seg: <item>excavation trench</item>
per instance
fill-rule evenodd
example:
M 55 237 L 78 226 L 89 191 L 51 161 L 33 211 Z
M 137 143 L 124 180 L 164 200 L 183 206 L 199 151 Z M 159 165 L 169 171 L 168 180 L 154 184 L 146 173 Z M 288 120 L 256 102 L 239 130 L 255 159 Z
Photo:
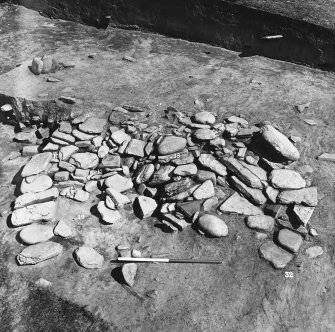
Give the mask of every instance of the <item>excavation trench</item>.
M 70 20 L 102 28 L 110 26 L 131 29 L 136 29 L 163 34 L 172 37 L 210 44 L 241 52 L 241 56 L 263 55 L 267 57 L 315 67 L 326 70 L 334 70 L 335 66 L 334 30 L 325 24 L 318 22 L 317 13 L 313 13 L 315 20 L 305 21 L 302 14 L 292 18 L 291 12 L 286 15 L 278 14 L 279 10 L 267 10 L 267 4 L 261 5 L 258 9 L 252 8 L 253 2 L 242 5 L 233 1 L 215 0 L 211 1 L 203 0 L 132 0 L 128 1 L 120 0 L 97 1 L 49 0 L 45 1 L 37 0 L 17 0 L 12 2 L 36 10 L 49 17 Z M 269 36 L 283 36 L 275 39 L 263 39 Z

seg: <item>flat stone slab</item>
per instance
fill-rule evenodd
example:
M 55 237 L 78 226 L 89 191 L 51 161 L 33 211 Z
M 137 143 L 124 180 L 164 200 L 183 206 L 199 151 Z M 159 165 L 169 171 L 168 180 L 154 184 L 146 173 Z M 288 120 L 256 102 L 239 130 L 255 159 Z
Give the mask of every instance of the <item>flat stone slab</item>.
M 30 224 L 35 222 L 46 221 L 51 221 L 55 219 L 57 207 L 57 203 L 53 201 L 49 202 L 31 205 L 13 211 L 11 218 L 11 222 L 13 226 L 21 226 Z
M 280 169 L 278 170 L 274 170 L 270 173 L 269 178 L 269 180 L 274 188 L 281 189 L 300 189 L 306 187 L 306 182 L 298 172 L 292 170 L 284 169 Z
M 186 146 L 187 142 L 185 138 L 174 136 L 167 136 L 162 140 L 158 146 L 157 151 L 159 155 L 167 155 L 179 152 L 183 150 Z
M 24 178 L 21 184 L 20 189 L 21 193 L 25 194 L 26 193 L 37 193 L 42 192 L 52 187 L 53 183 L 52 179 L 47 175 L 36 175 L 38 176 L 33 176 L 29 178 Z
M 56 188 L 52 188 L 50 189 L 36 193 L 27 193 L 22 195 L 18 197 L 15 201 L 14 209 L 17 209 L 25 207 L 34 204 L 42 203 L 57 199 L 59 195 L 59 190 Z
M 24 249 L 21 253 L 17 255 L 17 260 L 20 265 L 34 265 L 57 256 L 62 252 L 63 248 L 61 244 L 53 242 L 45 242 L 32 245 Z
M 89 118 L 79 125 L 79 130 L 86 133 L 91 134 L 99 134 L 103 132 L 104 127 L 106 124 L 106 120 L 93 117 L 91 118 Z
M 286 267 L 288 263 L 292 260 L 294 256 L 290 253 L 283 249 L 279 247 L 271 241 L 268 241 L 261 245 L 260 250 L 259 248 L 260 256 L 263 258 L 268 261 L 277 269 L 282 269 Z
M 27 177 L 33 175 L 38 174 L 46 170 L 47 167 L 52 158 L 52 153 L 50 152 L 45 152 L 36 155 L 32 157 L 28 163 L 26 164 L 21 173 L 22 177 Z
M 316 206 L 318 201 L 317 196 L 317 187 L 307 187 L 309 188 L 305 188 L 297 190 L 290 190 L 282 191 L 278 196 L 278 202 L 282 204 L 301 204 L 314 207 Z
M 51 225 L 36 224 L 32 224 L 25 227 L 21 230 L 20 235 L 21 240 L 27 244 L 34 244 L 42 242 L 45 242 L 51 239 L 54 235 L 53 228 Z
M 258 231 L 270 232 L 273 230 L 275 223 L 275 221 L 273 217 L 265 215 L 259 215 L 257 216 L 249 216 L 246 221 L 247 226 L 252 229 L 254 229 Z
M 249 216 L 250 215 L 263 215 L 263 211 L 259 208 L 250 203 L 248 200 L 243 197 L 242 197 L 237 193 L 235 193 L 227 199 L 219 208 L 220 211 L 224 213 L 233 213 L 245 215 Z

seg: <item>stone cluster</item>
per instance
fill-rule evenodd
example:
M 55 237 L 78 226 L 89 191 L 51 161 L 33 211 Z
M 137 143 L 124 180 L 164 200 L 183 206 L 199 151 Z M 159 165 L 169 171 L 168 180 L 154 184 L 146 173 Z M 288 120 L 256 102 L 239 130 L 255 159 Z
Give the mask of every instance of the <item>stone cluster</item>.
M 62 246 L 49 240 L 55 235 L 67 237 L 72 235 L 67 225 L 61 220 L 54 229 L 49 224 L 55 219 L 58 195 L 81 202 L 87 201 L 91 193 L 100 190 L 103 196 L 97 207 L 102 220 L 107 224 L 122 223 L 121 210 L 130 203 L 139 218 L 157 217 L 165 228 L 172 232 L 181 231 L 192 224 L 199 233 L 211 237 L 224 237 L 228 235 L 228 227 L 222 215 L 231 213 L 246 216 L 246 225 L 266 240 L 259 249 L 260 255 L 273 264 L 277 268 L 284 268 L 299 250 L 309 229 L 309 221 L 317 204 L 317 188 L 313 186 L 296 171 L 292 170 L 293 162 L 299 159 L 299 152 L 294 144 L 272 124 L 266 122 L 252 127 L 243 116 L 231 116 L 219 121 L 212 113 L 204 111 L 188 116 L 171 108 L 179 124 L 150 125 L 145 122 L 146 108 L 129 105 L 114 108 L 108 120 L 83 115 L 66 122 L 62 122 L 52 130 L 41 127 L 36 130 L 42 144 L 36 144 L 35 132 L 20 133 L 30 144 L 23 148 L 23 155 L 33 156 L 22 170 L 21 196 L 17 198 L 12 216 L 13 226 L 27 226 L 20 232 L 21 240 L 30 245 L 17 256 L 19 264 L 34 264 L 57 255 L 61 252 Z M 92 248 L 84 247 L 76 249 L 74 256 L 79 264 L 87 268 L 99 268 L 104 264 L 104 258 Z M 258 152 L 256 146 L 265 147 L 270 154 L 281 162 L 274 161 Z M 224 189 L 229 187 L 236 191 L 227 199 Z M 135 189 L 138 195 L 133 199 L 126 194 Z M 124 268 L 127 276 L 129 268 L 133 273 L 137 269 L 131 265 Z M 273 242 L 270 233 L 277 232 Z M 127 284 L 132 285 L 134 280 L 130 278 Z

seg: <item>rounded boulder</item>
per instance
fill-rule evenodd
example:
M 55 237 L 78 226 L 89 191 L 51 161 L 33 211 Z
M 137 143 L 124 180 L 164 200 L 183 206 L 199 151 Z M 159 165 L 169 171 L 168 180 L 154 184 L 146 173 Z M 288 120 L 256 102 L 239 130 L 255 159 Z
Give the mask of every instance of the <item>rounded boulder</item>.
M 228 228 L 225 222 L 220 218 L 214 215 L 208 214 L 203 214 L 198 220 L 197 225 L 200 231 L 204 232 L 207 235 L 215 237 L 223 237 L 228 235 Z

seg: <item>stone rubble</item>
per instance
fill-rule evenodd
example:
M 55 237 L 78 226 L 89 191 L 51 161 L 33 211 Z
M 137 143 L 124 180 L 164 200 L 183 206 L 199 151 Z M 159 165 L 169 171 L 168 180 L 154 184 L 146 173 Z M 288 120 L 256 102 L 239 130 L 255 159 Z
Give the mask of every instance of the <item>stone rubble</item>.
M 71 228 L 61 219 L 56 226 L 58 201 L 65 198 L 87 203 L 94 193 L 100 192 L 97 209 L 102 221 L 107 224 L 121 223 L 131 202 L 135 215 L 142 219 L 153 216 L 172 231 L 179 232 L 193 223 L 198 231 L 212 237 L 228 237 L 228 227 L 224 220 L 224 214 L 246 215 L 246 223 L 249 228 L 260 234 L 279 230 L 278 239 L 279 246 L 270 240 L 260 247 L 260 255 L 278 268 L 286 267 L 303 244 L 303 237 L 297 232 L 308 233 L 310 220 L 317 203 L 317 187 L 310 187 L 310 181 L 303 178 L 301 171 L 292 169 L 300 155 L 298 149 L 280 130 L 266 122 L 252 127 L 244 117 L 231 116 L 217 122 L 217 117 L 213 114 L 203 110 L 192 115 L 176 111 L 178 124 L 160 125 L 147 125 L 145 116 L 150 110 L 146 106 L 124 105 L 113 109 L 107 120 L 86 114 L 50 127 L 43 126 L 17 136 L 16 140 L 28 144 L 23 153 L 32 156 L 22 171 L 21 196 L 16 199 L 11 221 L 15 227 L 34 223 L 31 228 L 51 225 L 44 241 L 48 241 L 51 234 L 65 238 L 72 237 Z M 22 264 L 34 264 L 57 255 L 61 249 L 50 242 L 46 246 L 19 254 Z M 91 248 L 77 248 L 75 256 L 80 264 L 89 268 L 102 266 L 103 258 Z M 132 287 L 137 269 L 136 264 L 125 264 L 123 272 L 126 283 Z M 290 218 L 286 220 L 275 206 L 291 206 L 299 227 L 293 228 Z M 274 156 L 273 160 L 268 156 L 263 156 L 252 147 L 261 141 Z M 43 137 L 41 145 L 37 145 L 37 137 Z M 235 191 L 228 197 L 227 187 Z M 36 60 L 35 65 L 38 70 L 40 63 Z M 278 155 L 284 162 L 277 162 Z

